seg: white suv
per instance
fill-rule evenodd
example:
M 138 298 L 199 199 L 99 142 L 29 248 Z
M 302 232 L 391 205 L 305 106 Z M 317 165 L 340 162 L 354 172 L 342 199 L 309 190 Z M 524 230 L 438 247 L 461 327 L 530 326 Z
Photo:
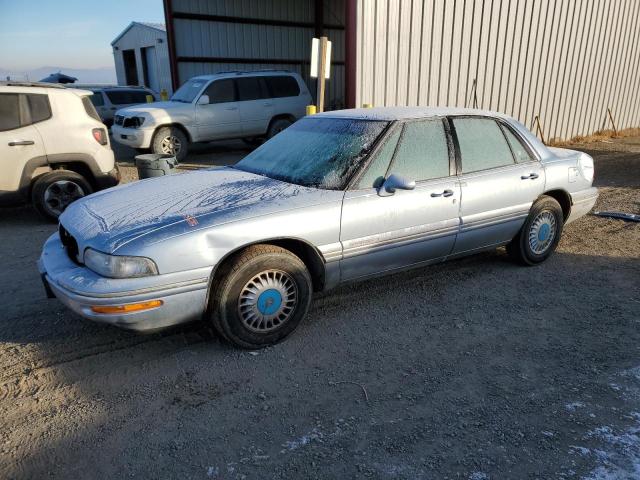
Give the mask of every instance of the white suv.
M 118 142 L 140 150 L 152 149 L 153 153 L 172 154 L 180 160 L 186 156 L 189 143 L 236 138 L 242 138 L 252 143 L 274 136 L 305 114 L 306 106 L 312 102 L 312 98 L 303 80 L 297 73 L 275 70 L 250 72 L 225 72 L 194 77 L 181 86 L 168 101 L 130 107 L 117 111 L 112 129 L 113 139 Z
M 56 84 L 9 82 L 0 82 L 0 177 L 0 205 L 12 205 L 30 200 L 39 212 L 52 219 L 56 219 L 72 201 L 95 191 L 116 185 L 119 181 L 119 174 L 109 142 L 108 134 L 89 98 L 93 92 L 66 88 Z

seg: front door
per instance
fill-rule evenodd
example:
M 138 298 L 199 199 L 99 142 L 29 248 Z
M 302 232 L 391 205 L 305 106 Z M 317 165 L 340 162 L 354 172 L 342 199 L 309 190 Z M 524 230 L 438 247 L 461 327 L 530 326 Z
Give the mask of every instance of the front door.
M 29 120 L 26 96 L 15 93 L 0 93 L 0 191 L 13 192 L 19 190 L 22 175 L 29 161 L 39 157 L 42 163 L 46 163 L 43 142 L 35 126 L 26 124 Z
M 444 259 L 452 250 L 459 225 L 459 214 L 460 191 L 456 176 L 450 174 L 455 171 L 452 154 L 449 150 L 444 124 L 440 119 L 407 122 L 389 134 L 384 145 L 376 152 L 368 168 L 355 189 L 346 192 L 342 211 L 341 237 L 343 256 L 341 263 L 341 274 L 343 281 Z M 394 194 L 380 197 L 379 191 L 382 181 L 392 173 L 417 182 L 414 190 L 396 190 Z
M 461 163 L 460 183 L 462 191 L 461 212 L 461 227 L 454 249 L 455 255 L 508 242 L 518 233 L 526 218 L 533 202 L 543 191 L 545 179 L 543 167 L 526 149 L 508 128 L 492 119 L 476 117 L 461 117 L 451 119 L 457 141 Z
M 209 99 L 209 104 L 196 104 L 196 120 L 198 136 L 198 141 L 206 141 L 238 137 L 241 130 L 238 103 L 236 100 L 236 91 L 234 79 L 222 79 L 213 81 L 205 90 L 204 94 L 208 95 Z

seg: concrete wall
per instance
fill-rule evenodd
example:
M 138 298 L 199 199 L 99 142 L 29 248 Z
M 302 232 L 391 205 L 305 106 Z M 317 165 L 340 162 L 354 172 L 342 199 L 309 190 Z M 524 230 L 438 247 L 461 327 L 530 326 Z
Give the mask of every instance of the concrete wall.
M 144 80 L 142 54 L 142 48 L 149 47 L 155 47 L 156 58 L 157 74 L 160 90 L 166 89 L 169 94 L 172 94 L 172 89 L 169 57 L 166 32 L 159 31 L 159 30 L 141 25 L 135 24 L 114 44 L 112 44 L 118 85 L 127 85 L 122 50 L 135 49 L 136 64 L 139 83 L 141 86 Z M 158 39 L 162 39 L 162 43 L 158 43 Z M 117 51 L 114 47 L 118 47 Z
M 508 113 L 535 131 L 534 118 L 539 115 L 545 138 L 567 138 L 609 127 L 606 108 L 611 109 L 618 128 L 640 126 L 640 1 L 630 0 L 357 0 L 357 51 L 356 104 L 392 105 L 473 106 L 477 97 L 477 107 Z
M 223 0 L 172 0 L 165 3 L 165 8 L 170 8 L 174 33 L 178 83 L 181 84 L 195 75 L 231 70 L 284 69 L 299 72 L 303 77 L 315 98 L 315 81 L 309 77 L 309 64 L 311 41 L 316 32 L 315 0 L 245 0 L 241 1 Z M 341 108 L 344 104 L 344 4 L 342 0 L 323 0 L 324 33 L 332 42 L 332 77 L 328 85 L 326 104 L 332 108 Z

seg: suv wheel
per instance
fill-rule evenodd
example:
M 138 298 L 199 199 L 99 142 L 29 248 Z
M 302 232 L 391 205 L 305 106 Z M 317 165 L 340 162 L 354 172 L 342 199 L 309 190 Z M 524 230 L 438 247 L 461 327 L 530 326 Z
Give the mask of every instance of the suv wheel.
M 37 211 L 48 219 L 56 220 L 62 213 L 72 202 L 89 194 L 93 191 L 92 187 L 84 177 L 75 172 L 66 170 L 57 170 L 44 174 L 37 178 L 33 186 L 32 193 L 32 202 Z
M 152 149 L 153 153 L 157 154 L 174 155 L 180 162 L 186 157 L 188 150 L 188 139 L 183 131 L 180 128 L 168 126 L 170 127 L 163 127 L 157 130 L 153 138 L 152 145 Z
M 290 120 L 282 118 L 272 121 L 267 133 L 267 140 L 272 138 L 279 133 L 289 127 L 292 123 Z
M 282 340 L 295 330 L 306 314 L 311 300 L 312 286 L 310 275 L 304 263 L 296 256 L 287 250 L 271 245 L 256 245 L 246 249 L 228 262 L 221 269 L 211 291 L 210 318 L 216 331 L 225 339 L 231 343 L 242 348 L 255 349 L 274 344 Z

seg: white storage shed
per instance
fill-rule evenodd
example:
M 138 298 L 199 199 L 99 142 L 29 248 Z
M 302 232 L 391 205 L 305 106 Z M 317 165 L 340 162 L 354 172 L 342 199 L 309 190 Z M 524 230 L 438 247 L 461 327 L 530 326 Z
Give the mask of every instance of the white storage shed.
M 145 86 L 158 93 L 164 89 L 171 95 L 172 87 L 166 29 L 164 24 L 140 22 L 131 22 L 111 43 L 113 50 L 118 85 Z

